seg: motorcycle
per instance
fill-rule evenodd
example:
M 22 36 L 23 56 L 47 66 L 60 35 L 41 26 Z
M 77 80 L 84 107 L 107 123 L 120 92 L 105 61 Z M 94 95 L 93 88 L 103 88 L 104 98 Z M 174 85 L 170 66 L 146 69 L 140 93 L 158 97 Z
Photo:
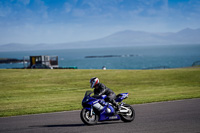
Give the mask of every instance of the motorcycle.
M 135 116 L 135 112 L 132 106 L 129 105 L 122 102 L 124 99 L 128 98 L 129 93 L 122 93 L 117 95 L 115 101 L 119 103 L 120 107 L 120 109 L 118 110 L 110 103 L 105 102 L 105 98 L 108 96 L 104 95 L 100 96 L 97 98 L 90 95 L 94 92 L 90 91 L 86 91 L 85 95 L 82 101 L 82 104 L 83 108 L 81 111 L 80 115 L 82 122 L 88 125 L 93 125 L 97 123 L 98 122 L 114 120 L 121 120 L 125 122 L 130 122 L 134 120 Z

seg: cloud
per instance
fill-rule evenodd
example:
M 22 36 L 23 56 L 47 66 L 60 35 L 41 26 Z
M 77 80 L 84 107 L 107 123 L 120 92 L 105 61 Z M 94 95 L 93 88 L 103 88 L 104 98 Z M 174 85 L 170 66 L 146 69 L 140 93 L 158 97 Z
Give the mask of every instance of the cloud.
M 18 2 L 23 3 L 21 4 L 28 5 L 30 2 L 30 0 L 18 0 Z
M 41 0 L 35 0 L 35 6 L 36 6 L 33 10 L 33 11 L 37 11 L 36 12 L 39 17 L 41 13 L 42 17 L 46 19 L 47 17 L 48 19 L 48 10 L 47 12 L 48 6 L 47 6 L 44 4 L 46 3 Z
M 72 8 L 72 5 L 70 3 L 66 2 L 64 5 L 64 9 L 66 13 L 67 13 L 71 12 Z
M 29 42 L 64 42 L 80 40 L 88 40 L 103 37 L 118 31 L 127 29 L 134 30 L 157 31 L 177 31 L 186 27 L 195 28 L 199 28 L 200 18 L 200 1 L 192 0 L 179 0 L 175 1 L 171 0 L 103 0 L 61 0 L 57 1 L 43 0 L 8 0 L 0 1 L 0 39 L 1 43 L 10 41 L 15 43 L 15 40 L 19 42 L 31 40 Z M 7 38 L 7 41 L 4 39 Z
M 11 12 L 11 8 L 7 6 L 5 6 L 0 3 L 0 17 L 4 17 L 8 16 Z
M 4 17 L 5 18 L 0 18 L 0 21 L 2 21 L 2 24 L 6 25 L 11 24 L 9 25 L 23 24 L 21 25 L 28 23 L 36 23 L 44 21 L 48 21 L 49 14 L 48 13 L 48 8 L 42 0 L 35 0 L 30 3 L 30 0 L 17 0 L 17 2 L 14 1 L 9 3 L 7 2 L 0 2 L 0 16 Z

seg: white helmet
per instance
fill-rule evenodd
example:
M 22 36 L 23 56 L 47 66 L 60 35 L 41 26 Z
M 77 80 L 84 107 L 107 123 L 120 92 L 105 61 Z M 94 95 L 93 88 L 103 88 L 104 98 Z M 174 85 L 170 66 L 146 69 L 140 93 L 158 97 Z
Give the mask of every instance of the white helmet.
M 96 77 L 94 77 L 90 79 L 90 82 L 91 86 L 89 87 L 94 88 L 95 86 L 96 85 L 99 83 L 99 79 Z

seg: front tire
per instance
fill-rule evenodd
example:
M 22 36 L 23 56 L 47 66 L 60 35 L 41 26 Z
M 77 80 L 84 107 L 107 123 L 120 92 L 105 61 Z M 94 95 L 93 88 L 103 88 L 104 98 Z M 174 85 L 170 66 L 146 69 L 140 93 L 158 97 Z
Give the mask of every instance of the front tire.
M 130 122 L 134 120 L 135 118 L 135 112 L 132 106 L 128 105 L 129 104 L 124 104 L 123 106 L 129 109 L 128 113 L 119 114 L 121 118 L 122 121 L 126 122 Z
M 93 125 L 97 123 L 99 118 L 98 115 L 97 115 L 93 113 L 91 117 L 90 115 L 90 111 L 85 109 L 82 109 L 81 113 L 80 114 L 81 120 L 82 120 L 84 124 L 91 125 Z

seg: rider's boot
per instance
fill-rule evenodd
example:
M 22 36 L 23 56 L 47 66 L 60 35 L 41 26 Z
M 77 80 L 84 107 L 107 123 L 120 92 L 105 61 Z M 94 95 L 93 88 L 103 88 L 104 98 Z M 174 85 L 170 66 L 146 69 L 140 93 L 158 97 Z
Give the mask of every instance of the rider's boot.
M 116 108 L 116 111 L 119 111 L 121 107 L 120 106 L 113 98 L 112 103 Z

